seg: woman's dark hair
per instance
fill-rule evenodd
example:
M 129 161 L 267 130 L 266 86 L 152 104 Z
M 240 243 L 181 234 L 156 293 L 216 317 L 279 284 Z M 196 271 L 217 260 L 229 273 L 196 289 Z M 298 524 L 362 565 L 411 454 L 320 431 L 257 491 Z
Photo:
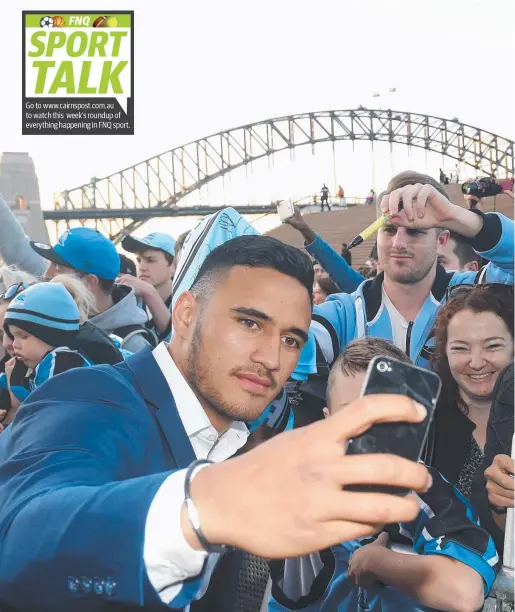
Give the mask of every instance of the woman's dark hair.
M 329 277 L 324 276 L 317 279 L 316 284 L 318 284 L 321 290 L 328 296 L 337 293 L 341 293 L 339 288 L 333 280 Z
M 469 291 L 452 299 L 443 306 L 437 317 L 435 327 L 436 349 L 431 358 L 433 368 L 440 376 L 442 380 L 442 397 L 445 397 L 446 402 L 458 402 L 458 386 L 452 375 L 449 365 L 446 349 L 448 337 L 448 326 L 453 317 L 458 313 L 464 310 L 470 310 L 475 313 L 490 312 L 501 318 L 504 321 L 513 339 L 514 331 L 514 312 L 513 293 L 507 290 L 503 292 L 493 292 L 483 285 L 478 285 Z M 466 406 L 459 405 L 466 412 Z

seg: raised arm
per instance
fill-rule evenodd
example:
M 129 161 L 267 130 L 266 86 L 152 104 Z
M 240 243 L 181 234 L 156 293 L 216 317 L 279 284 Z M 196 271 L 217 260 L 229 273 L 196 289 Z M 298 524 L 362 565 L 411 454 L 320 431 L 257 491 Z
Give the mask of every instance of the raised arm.
M 326 242 L 317 234 L 313 231 L 302 215 L 299 208 L 295 205 L 295 215 L 284 222 L 288 224 L 301 233 L 305 242 L 304 246 L 308 253 L 315 258 L 338 286 L 342 292 L 351 293 L 363 282 L 364 278 L 348 264 L 346 260 L 340 255 Z
M 25 234 L 22 227 L 0 194 L 0 255 L 7 265 L 14 265 L 25 271 L 38 276 L 42 276 L 46 269 L 47 265 L 44 259 L 39 256 L 30 246 L 29 239 Z

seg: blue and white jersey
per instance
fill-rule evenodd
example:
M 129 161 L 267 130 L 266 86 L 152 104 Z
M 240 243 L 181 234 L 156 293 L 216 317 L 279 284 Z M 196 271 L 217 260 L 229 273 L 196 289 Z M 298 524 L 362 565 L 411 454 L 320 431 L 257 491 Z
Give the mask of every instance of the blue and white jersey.
M 347 577 L 348 566 L 353 552 L 364 545 L 359 541 L 350 541 L 315 554 L 284 561 L 271 562 L 273 584 L 269 610 L 276 612 L 291 610 L 303 610 L 307 612 L 346 612 L 364 609 L 373 612 L 416 612 L 425 608 L 402 593 L 388 586 L 378 584 L 373 588 L 365 590 L 357 587 Z M 418 496 L 420 512 L 414 521 L 398 525 L 391 535 L 393 540 L 411 541 L 414 553 L 421 555 L 440 555 L 457 560 L 472 568 L 483 578 L 485 597 L 492 587 L 499 564 L 499 558 L 492 539 L 480 526 L 478 517 L 472 505 L 435 468 L 428 468 L 433 478 L 433 485 L 429 491 Z

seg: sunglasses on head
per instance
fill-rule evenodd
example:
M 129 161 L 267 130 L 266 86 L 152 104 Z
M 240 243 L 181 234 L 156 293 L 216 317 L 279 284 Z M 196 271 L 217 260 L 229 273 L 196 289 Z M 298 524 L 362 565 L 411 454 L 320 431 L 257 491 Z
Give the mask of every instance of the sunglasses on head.
M 484 290 L 489 292 L 493 295 L 503 296 L 507 295 L 514 294 L 514 286 L 501 283 L 486 283 L 484 284 L 462 284 L 448 287 L 446 291 L 446 299 L 447 301 L 454 298 L 465 295 L 474 290 Z
M 0 300 L 10 300 L 14 298 L 17 294 L 29 287 L 27 283 L 20 282 L 12 285 L 7 288 L 6 291 L 0 294 Z

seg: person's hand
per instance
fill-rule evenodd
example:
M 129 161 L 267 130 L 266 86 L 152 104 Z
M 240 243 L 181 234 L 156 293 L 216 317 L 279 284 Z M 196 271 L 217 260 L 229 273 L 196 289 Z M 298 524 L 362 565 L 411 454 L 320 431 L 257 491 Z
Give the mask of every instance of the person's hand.
M 374 564 L 374 560 L 378 555 L 382 555 L 387 548 L 389 538 L 388 533 L 384 532 L 379 535 L 375 541 L 360 548 L 352 554 L 349 564 L 347 576 L 357 586 L 366 589 L 371 587 L 375 581 L 374 573 L 371 569 Z
M 479 216 L 453 204 L 432 185 L 415 184 L 406 186 L 395 190 L 388 194 L 383 195 L 380 205 L 381 211 L 392 215 L 391 224 L 412 229 L 421 229 L 442 228 L 451 230 L 467 237 L 472 237 L 478 234 L 484 223 Z M 399 204 L 402 199 L 403 208 L 399 213 Z
M 514 507 L 514 479 L 513 475 L 515 471 L 514 459 L 506 455 L 501 454 L 495 456 L 492 464 L 485 472 L 485 476 L 487 481 L 486 486 L 488 493 L 489 502 L 493 505 L 499 507 Z
M 307 225 L 305 221 L 302 216 L 301 212 L 298 206 L 294 204 L 294 211 L 295 211 L 293 216 L 283 221 L 283 224 L 287 224 L 291 226 L 300 231 L 302 229 Z M 274 202 L 274 204 L 276 207 L 280 204 L 281 200 Z
M 129 274 L 124 274 L 117 278 L 116 281 L 117 284 L 128 286 L 134 289 L 137 298 L 143 298 L 149 294 L 152 291 L 153 287 L 151 284 L 143 280 L 137 278 Z
M 5 367 L 5 372 L 7 380 L 9 386 L 10 388 L 11 382 L 11 376 L 14 368 L 16 364 L 16 358 L 12 358 L 6 362 Z
M 399 496 L 381 493 L 346 491 L 344 487 L 350 484 L 378 484 L 398 486 L 417 491 L 425 491 L 432 485 L 426 466 L 395 455 L 377 454 L 345 456 L 347 441 L 380 422 L 422 422 L 427 411 L 409 398 L 396 395 L 370 395 L 353 402 L 343 411 L 314 424 L 281 434 L 243 455 L 202 469 L 191 482 L 192 498 L 199 512 L 201 528 L 209 542 L 233 546 L 266 558 L 283 558 L 303 555 L 346 541 L 373 535 L 385 524 L 414 520 L 419 512 L 419 505 L 414 496 Z M 181 524 L 187 541 L 197 549 L 201 548 L 190 525 L 184 509 Z
M 315 240 L 316 234 L 307 223 L 302 216 L 301 212 L 298 206 L 294 204 L 294 215 L 282 222 L 283 224 L 287 224 L 291 226 L 302 234 L 306 243 L 309 244 Z M 276 207 L 280 202 L 279 201 L 275 202 Z
M 381 211 L 393 215 L 391 222 L 396 225 L 411 228 L 425 229 L 437 227 L 444 227 L 447 222 L 452 219 L 457 207 L 453 204 L 436 189 L 431 185 L 416 184 L 406 186 L 395 190 L 388 194 L 383 195 L 380 205 Z M 399 214 L 399 203 L 402 199 L 403 209 Z

